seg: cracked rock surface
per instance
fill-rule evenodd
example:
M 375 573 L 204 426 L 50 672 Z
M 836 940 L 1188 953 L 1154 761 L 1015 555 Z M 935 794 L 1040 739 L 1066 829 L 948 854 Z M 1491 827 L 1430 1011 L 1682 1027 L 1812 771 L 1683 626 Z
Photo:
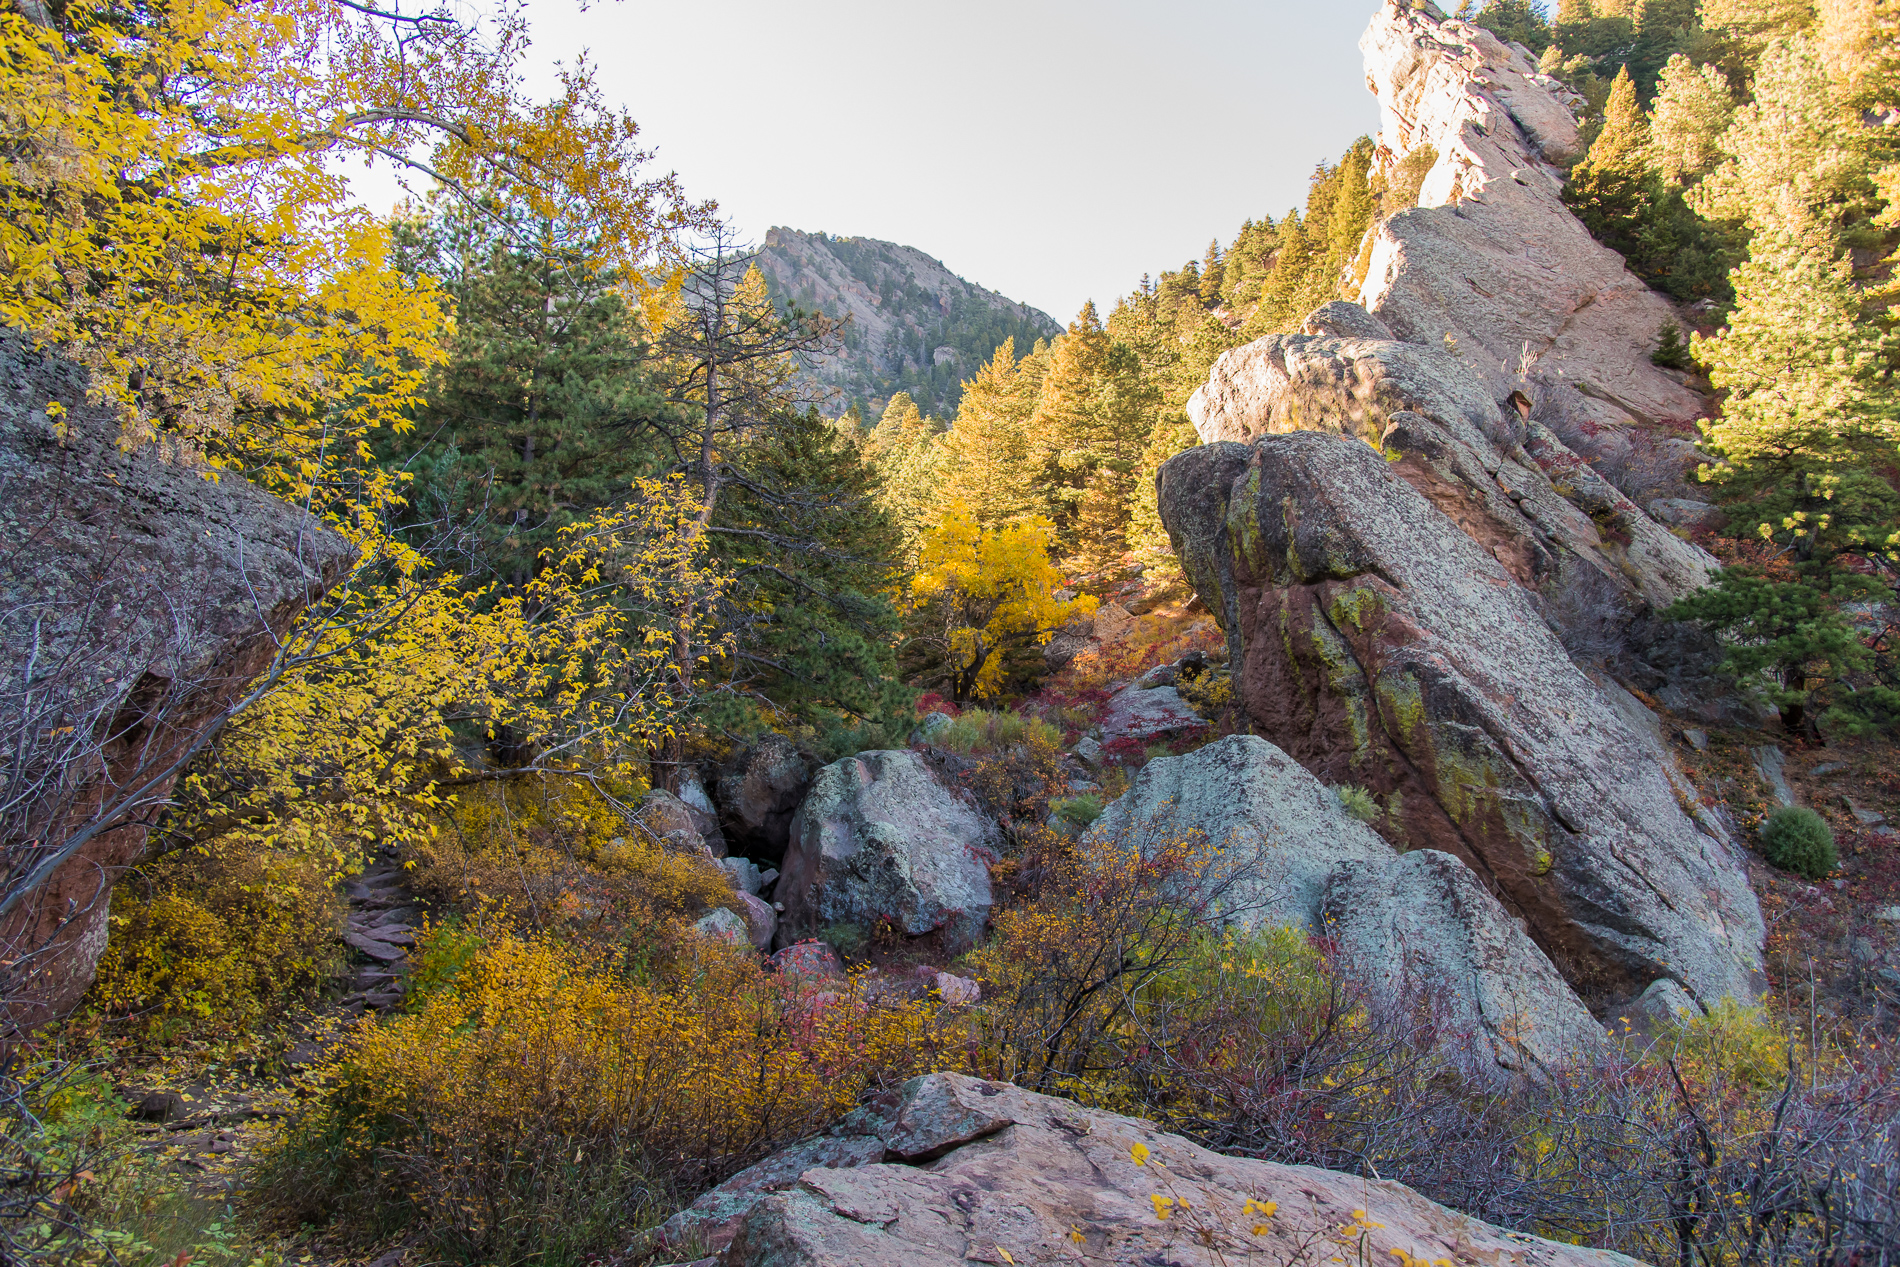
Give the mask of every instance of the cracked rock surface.
M 941 1073 L 917 1078 L 820 1138 L 785 1151 L 717 1188 L 663 1228 L 659 1244 L 701 1243 L 715 1254 L 702 1262 L 728 1267 L 810 1267 L 874 1263 L 888 1267 L 946 1267 L 960 1263 L 1029 1264 L 1089 1262 L 1196 1265 L 1219 1262 L 1322 1263 L 1344 1251 L 1328 1237 L 1363 1213 L 1368 1224 L 1366 1261 L 1392 1261 L 1396 1250 L 1422 1261 L 1441 1259 L 1503 1267 L 1632 1267 L 1628 1257 L 1505 1231 L 1438 1205 L 1399 1184 L 1215 1154 L 1137 1119 L 1096 1111 L 1004 1084 Z
M 1405 849 L 1436 849 L 1465 863 L 1587 1002 L 1605 1008 L 1637 996 L 1659 978 L 1674 978 L 1704 1005 L 1759 995 L 1763 921 L 1736 845 L 1685 812 L 1692 797 L 1655 735 L 1630 723 L 1601 686 L 1573 662 L 1526 588 L 1362 440 L 1297 432 L 1202 446 L 1169 460 L 1159 475 L 1161 514 L 1189 578 L 1228 631 L 1241 702 L 1258 731 L 1326 783 L 1363 785 L 1381 804 L 1380 832 Z

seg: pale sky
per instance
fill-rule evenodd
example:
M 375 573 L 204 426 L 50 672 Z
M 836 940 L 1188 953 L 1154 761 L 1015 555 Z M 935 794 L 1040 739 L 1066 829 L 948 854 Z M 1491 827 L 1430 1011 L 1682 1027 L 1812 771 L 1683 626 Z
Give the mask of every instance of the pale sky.
M 895 241 L 923 250 L 966 279 L 1041 308 L 1065 323 L 1088 297 L 1107 307 L 1143 276 L 1200 256 L 1212 236 L 1227 241 L 1243 219 L 1303 204 L 1311 168 L 1377 128 L 1377 104 L 1366 88 L 1357 42 L 1379 0 L 1307 3 L 1277 0 L 1175 0 L 1167 5 L 1123 0 L 961 0 L 956 4 L 877 0 L 599 0 L 583 13 L 574 0 L 532 0 L 536 60 L 549 63 L 590 49 L 606 93 L 630 108 L 660 169 L 677 170 L 690 197 L 715 199 L 742 235 L 757 239 L 772 225 Z

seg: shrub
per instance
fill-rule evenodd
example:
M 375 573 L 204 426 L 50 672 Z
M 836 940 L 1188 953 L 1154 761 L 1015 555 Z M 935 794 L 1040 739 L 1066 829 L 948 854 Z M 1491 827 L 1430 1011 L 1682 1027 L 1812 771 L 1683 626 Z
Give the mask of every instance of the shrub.
M 1189 705 L 1202 714 L 1216 717 L 1235 700 L 1231 673 L 1221 670 L 1202 674 L 1190 680 L 1177 683 L 1177 691 Z
M 933 745 L 961 754 L 1000 753 L 1018 744 L 1060 745 L 1060 732 L 1039 718 L 1025 716 L 1010 710 L 988 711 L 970 708 L 954 719 L 949 726 L 940 728 L 933 737 Z
M 608 943 L 649 936 L 662 938 L 668 921 L 696 917 L 717 906 L 740 907 L 724 872 L 702 855 L 671 852 L 621 816 L 601 793 L 578 779 L 530 778 L 471 788 L 447 813 L 436 837 L 413 848 L 415 890 L 448 908 L 470 914 L 503 910 L 529 928 L 585 935 Z
M 149 1155 L 136 1150 L 128 1105 L 118 1097 L 104 1074 L 57 1051 L 18 1049 L 0 1070 L 0 1263 L 74 1267 L 214 1261 L 237 1267 L 280 1263 L 281 1255 L 252 1254 L 228 1204 L 195 1194 L 179 1171 L 150 1164 Z
M 938 1035 L 936 1004 L 873 1006 L 848 985 L 823 999 L 801 996 L 784 979 L 767 975 L 755 956 L 704 943 L 645 983 L 629 980 L 611 952 L 570 947 L 545 936 L 492 935 L 470 951 L 463 934 L 430 937 L 418 955 L 437 986 L 408 1013 L 360 1029 L 319 1103 L 263 1163 L 260 1192 L 279 1213 L 300 1220 L 338 1219 L 350 1231 L 386 1235 L 407 1225 L 465 1260 L 507 1264 L 600 1254 L 623 1246 L 628 1230 L 843 1114 L 864 1094 L 933 1067 L 957 1066 Z M 438 957 L 450 961 L 451 971 L 432 971 Z
M 1832 832 L 1818 814 L 1806 807 L 1783 807 L 1771 814 L 1761 832 L 1763 856 L 1774 866 L 1813 879 L 1821 879 L 1837 867 L 1838 857 Z
M 1334 789 L 1338 799 L 1345 810 L 1350 816 L 1362 822 L 1370 823 L 1377 820 L 1381 815 L 1381 809 L 1370 793 L 1365 788 L 1354 785 L 1344 785 Z
M 1100 794 L 1087 793 L 1078 796 L 1052 801 L 1050 805 L 1051 812 L 1064 822 L 1076 827 L 1086 828 L 1101 816 L 1104 807 Z
M 199 1039 L 243 1036 L 266 1017 L 311 997 L 343 968 L 343 902 L 335 887 L 339 874 L 333 864 L 321 859 L 226 841 L 227 848 L 182 850 L 139 868 L 115 887 L 110 914 L 110 935 L 89 1000 L 110 1027 L 142 1041 L 167 1042 L 188 1034 Z

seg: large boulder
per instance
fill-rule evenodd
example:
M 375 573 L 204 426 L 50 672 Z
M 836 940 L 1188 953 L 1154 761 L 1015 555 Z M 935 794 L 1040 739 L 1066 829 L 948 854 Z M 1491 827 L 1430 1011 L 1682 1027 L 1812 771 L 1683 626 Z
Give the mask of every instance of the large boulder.
M 888 750 L 861 753 L 821 768 L 794 819 L 775 896 L 785 906 L 777 931 L 781 947 L 816 935 L 828 924 L 851 923 L 866 929 L 889 924 L 908 938 L 928 937 L 952 953 L 974 944 L 987 920 L 992 901 L 989 873 L 1002 841 L 997 826 L 941 782 L 918 752 Z
M 114 409 L 89 403 L 85 370 L 10 338 L 0 343 L 0 721 L 0 838 L 12 909 L 0 917 L 1 1043 L 74 1005 L 90 984 L 106 940 L 109 891 L 144 849 L 147 832 L 167 802 L 180 760 L 209 737 L 250 682 L 270 664 L 290 624 L 350 568 L 355 549 L 308 512 L 155 442 L 127 453 Z M 48 415 L 49 401 L 65 407 L 58 427 Z
M 1182 841 L 1211 851 L 1198 900 L 1221 923 L 1243 927 L 1288 926 L 1319 933 L 1323 903 L 1333 872 L 1346 861 L 1378 866 L 1396 857 L 1394 849 L 1365 823 L 1347 813 L 1338 796 L 1285 753 L 1260 737 L 1236 734 L 1180 756 L 1158 758 L 1145 765 L 1128 791 L 1107 806 L 1083 838 L 1086 845 L 1113 844 L 1151 856 Z
M 1139 1120 L 967 1076 L 940 1073 L 918 1078 L 874 1101 L 823 1135 L 790 1148 L 715 1189 L 632 1249 L 639 1256 L 665 1246 L 704 1244 L 724 1267 L 889 1264 L 893 1267 L 947 1267 L 967 1263 L 1181 1263 L 1211 1261 L 1298 1262 L 1349 1224 L 1366 1230 L 1351 1248 L 1367 1262 L 1482 1262 L 1497 1267 L 1637 1267 L 1630 1258 L 1499 1229 L 1434 1203 L 1398 1183 L 1217 1154 Z M 1157 1216 L 1162 1197 L 1174 1204 L 1166 1221 Z
M 1588 1003 L 1603 1008 L 1635 996 L 1663 977 L 1675 978 L 1703 1003 L 1760 992 L 1763 921 L 1737 848 L 1714 828 L 1700 829 L 1682 807 L 1694 798 L 1655 735 L 1631 726 L 1600 686 L 1573 663 L 1527 588 L 1364 441 L 1340 435 L 1297 432 L 1201 446 L 1168 461 L 1158 475 L 1160 512 L 1188 577 L 1228 631 L 1239 699 L 1259 731 L 1327 783 L 1365 785 L 1384 806 L 1380 830 L 1401 847 L 1438 849 L 1465 861 Z
M 1436 157 L 1421 187 L 1418 205 L 1376 225 L 1360 301 L 1403 341 L 1451 349 L 1485 379 L 1498 399 L 1523 389 L 1540 421 L 1639 504 L 1692 494 L 1683 474 L 1696 460 L 1688 424 L 1708 411 L 1709 401 L 1679 372 L 1656 367 L 1649 359 L 1662 327 L 1681 320 L 1672 305 L 1631 273 L 1618 253 L 1599 244 L 1562 203 L 1563 169 L 1580 155 L 1574 106 L 1582 103 L 1556 81 L 1540 73 L 1523 52 L 1473 23 L 1445 18 L 1432 6 L 1387 0 L 1361 40 L 1369 85 L 1378 97 L 1383 118 L 1376 159 L 1386 172 L 1428 148 Z
M 1316 431 L 1358 438 L 1384 454 L 1394 471 L 1537 597 L 1539 611 L 1561 634 L 1574 657 L 1614 665 L 1619 674 L 1652 691 L 1686 683 L 1704 695 L 1721 693 L 1708 671 L 1716 659 L 1712 646 L 1694 647 L 1693 631 L 1659 619 L 1658 612 L 1708 581 L 1716 560 L 1653 519 L 1533 417 L 1498 401 L 1470 361 L 1442 349 L 1381 338 L 1338 336 L 1325 331 L 1376 328 L 1360 308 L 1336 301 L 1308 317 L 1308 333 L 1270 336 L 1222 355 L 1188 405 L 1202 441 L 1251 441 L 1266 435 Z
M 1384 1010 L 1426 1009 L 1439 1046 L 1480 1080 L 1536 1079 L 1601 1053 L 1606 1034 L 1546 957 L 1459 859 L 1430 849 L 1403 854 L 1347 810 L 1339 795 L 1264 738 L 1234 735 L 1185 755 L 1150 761 L 1128 792 L 1108 806 L 1083 840 L 1140 850 L 1147 857 L 1182 841 L 1197 849 L 1193 902 L 1226 927 L 1291 926 L 1338 946 L 1337 966 Z
M 1145 688 L 1134 684 L 1111 697 L 1103 711 L 1100 723 L 1104 743 L 1124 741 L 1145 745 L 1160 740 L 1198 735 L 1213 730 L 1211 724 L 1191 708 L 1172 684 Z
M 791 823 L 811 782 L 811 766 L 788 737 L 769 732 L 743 747 L 726 763 L 714 784 L 713 798 L 726 842 L 732 852 L 775 863 L 783 857 L 790 835 Z
M 1323 923 L 1338 949 L 1340 963 L 1385 1008 L 1426 1007 L 1439 1044 L 1478 1080 L 1536 1079 L 1580 1065 L 1605 1053 L 1608 1037 L 1537 945 L 1512 921 L 1470 868 L 1454 856 L 1427 848 L 1377 862 L 1347 862 L 1333 870 L 1324 896 Z

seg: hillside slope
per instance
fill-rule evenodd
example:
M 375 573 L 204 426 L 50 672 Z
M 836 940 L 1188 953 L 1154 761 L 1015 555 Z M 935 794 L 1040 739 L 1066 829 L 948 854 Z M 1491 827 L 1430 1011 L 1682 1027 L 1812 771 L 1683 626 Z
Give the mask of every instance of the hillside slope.
M 854 406 L 874 421 L 894 392 L 907 391 L 924 411 L 945 418 L 956 411 L 962 385 L 1005 339 L 1015 337 L 1019 353 L 1062 329 L 1049 315 L 967 281 L 915 248 L 873 239 L 840 237 L 776 227 L 768 232 L 758 263 L 776 300 L 847 319 L 842 348 L 803 376 L 802 386 L 828 415 L 839 416 Z

